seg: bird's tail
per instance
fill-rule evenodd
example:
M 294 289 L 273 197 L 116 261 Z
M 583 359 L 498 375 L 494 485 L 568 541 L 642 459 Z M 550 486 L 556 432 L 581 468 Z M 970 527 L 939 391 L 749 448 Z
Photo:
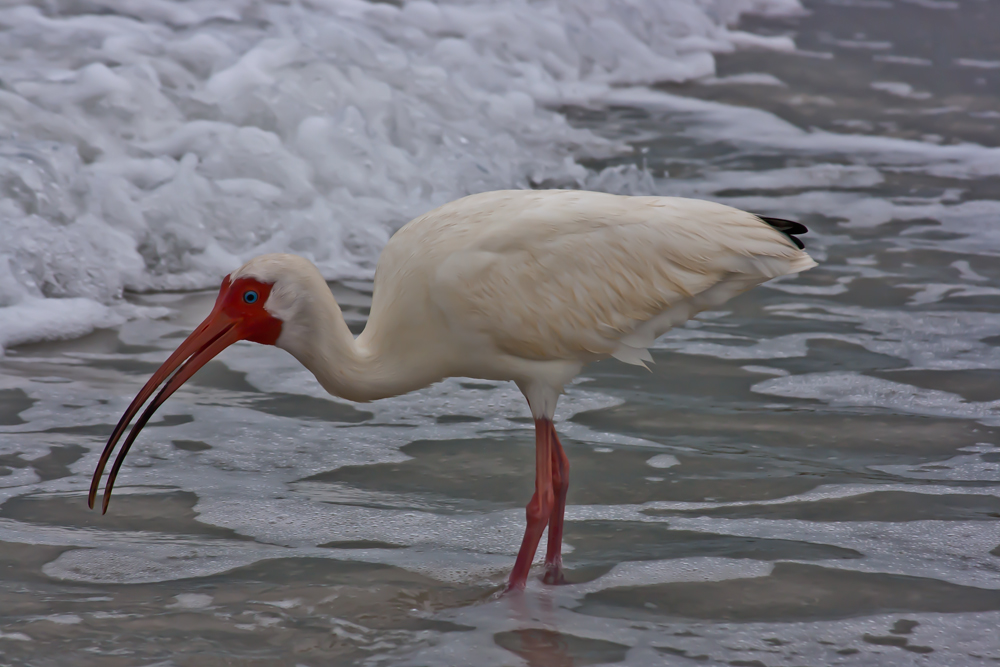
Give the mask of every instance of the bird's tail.
M 800 223 L 783 219 L 763 216 L 757 216 L 763 221 L 775 229 L 783 233 L 800 249 L 805 249 L 804 243 L 796 236 L 805 234 L 809 231 L 805 226 Z

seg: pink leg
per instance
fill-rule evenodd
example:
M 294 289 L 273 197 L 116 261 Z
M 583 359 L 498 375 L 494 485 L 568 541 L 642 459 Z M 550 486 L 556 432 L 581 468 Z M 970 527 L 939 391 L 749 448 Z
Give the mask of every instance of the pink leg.
M 546 571 L 543 577 L 544 583 L 556 585 L 566 583 L 562 570 L 561 550 L 565 508 L 569 479 L 569 461 L 561 445 L 552 423 L 548 421 L 548 426 L 551 431 L 551 437 L 554 444 L 552 448 L 552 458 L 553 486 L 555 497 L 555 504 L 551 513 L 548 526 L 548 539 L 545 565 Z
M 527 525 L 523 540 L 514 567 L 509 578 L 506 591 L 525 588 L 527 578 L 541 535 L 550 519 L 556 500 L 553 485 L 553 437 L 554 431 L 549 420 L 536 420 L 536 471 L 535 492 L 526 508 Z

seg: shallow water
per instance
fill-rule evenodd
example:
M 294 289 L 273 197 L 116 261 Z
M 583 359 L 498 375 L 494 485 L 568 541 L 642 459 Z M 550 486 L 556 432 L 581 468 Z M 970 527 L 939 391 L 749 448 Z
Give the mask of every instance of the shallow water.
M 774 281 L 671 333 L 659 342 L 650 372 L 607 360 L 590 366 L 560 402 L 558 426 L 572 464 L 565 539 L 569 586 L 552 588 L 532 579 L 524 595 L 497 596 L 519 545 L 531 482 L 533 435 L 524 400 L 512 385 L 454 379 L 410 395 L 359 406 L 331 398 L 285 352 L 240 342 L 211 363 L 161 408 L 128 457 L 107 516 L 86 509 L 85 490 L 106 436 L 144 380 L 209 310 L 213 293 L 131 293 L 131 313 L 171 313 L 162 319 L 138 318 L 73 340 L 14 346 L 0 362 L 0 663 L 40 665 L 652 665 L 976 665 L 1000 659 L 1000 316 L 1000 155 L 998 151 L 1000 48 L 993 37 L 999 7 L 979 0 L 812 0 L 800 16 L 745 17 L 739 27 L 756 35 L 791 35 L 799 52 L 746 51 L 718 55 L 715 78 L 644 88 L 609 88 L 601 103 L 559 106 L 576 132 L 635 145 L 635 156 L 578 155 L 591 188 L 699 196 L 808 224 L 807 247 L 822 265 L 799 277 Z M 363 279 L 332 284 L 354 330 L 362 328 L 371 296 Z M 521 155 L 532 145 L 513 130 Z

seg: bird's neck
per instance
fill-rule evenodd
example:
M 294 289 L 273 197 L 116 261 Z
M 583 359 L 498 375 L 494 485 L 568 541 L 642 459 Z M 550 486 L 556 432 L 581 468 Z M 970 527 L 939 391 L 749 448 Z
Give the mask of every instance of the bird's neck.
M 328 393 L 353 401 L 364 402 L 402 394 L 422 387 L 442 378 L 427 376 L 415 362 L 413 355 L 406 355 L 396 348 L 380 345 L 375 337 L 363 335 L 356 340 L 350 330 L 336 301 L 327 288 L 325 294 L 313 300 L 290 322 L 285 322 L 277 345 L 292 353 L 308 370 L 310 370 Z

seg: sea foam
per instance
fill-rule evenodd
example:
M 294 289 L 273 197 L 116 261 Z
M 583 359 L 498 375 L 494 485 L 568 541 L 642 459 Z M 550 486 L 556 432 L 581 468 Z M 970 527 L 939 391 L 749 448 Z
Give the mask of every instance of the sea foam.
M 713 76 L 713 53 L 744 47 L 794 49 L 790 38 L 754 36 L 729 27 L 745 12 L 778 14 L 801 11 L 798 0 L 626 0 L 371 3 L 358 0 L 315 0 L 287 5 L 207 0 L 178 3 L 101 0 L 79 5 L 25 4 L 0 9 L 0 272 L 0 348 L 41 339 L 75 336 L 146 312 L 120 308 L 124 292 L 209 288 L 248 258 L 264 252 L 289 251 L 310 257 L 328 278 L 371 278 L 378 253 L 395 228 L 430 208 L 466 194 L 490 189 L 560 186 L 621 190 L 641 188 L 641 172 L 596 174 L 580 161 L 629 152 L 629 146 L 571 126 L 558 108 L 569 103 L 601 103 L 616 88 Z

